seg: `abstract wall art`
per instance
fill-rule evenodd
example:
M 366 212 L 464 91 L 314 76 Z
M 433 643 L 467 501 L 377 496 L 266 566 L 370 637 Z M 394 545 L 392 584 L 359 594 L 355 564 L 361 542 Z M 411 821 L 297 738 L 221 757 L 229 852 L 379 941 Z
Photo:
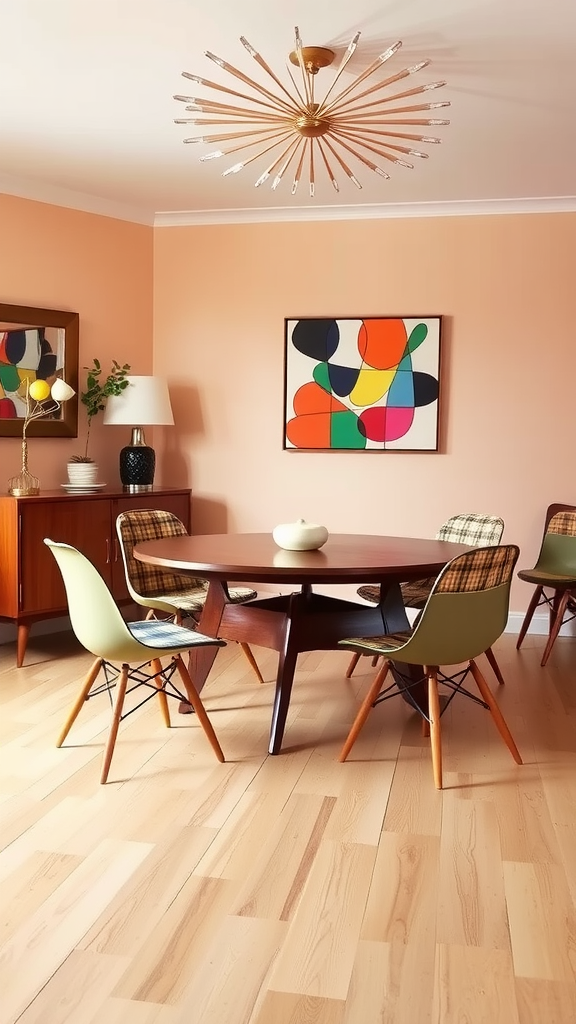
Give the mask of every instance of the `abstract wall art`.
M 285 319 L 284 448 L 304 451 L 438 451 L 441 316 L 411 317 L 309 318 Z
M 6 304 L 0 303 L 0 436 L 21 436 L 26 410 L 26 386 L 40 379 L 50 386 L 59 378 L 63 379 L 77 392 L 78 382 L 79 316 L 74 312 Z M 50 400 L 46 403 L 46 415 L 30 423 L 29 436 L 66 437 L 77 436 L 77 397 L 50 412 L 55 403 Z

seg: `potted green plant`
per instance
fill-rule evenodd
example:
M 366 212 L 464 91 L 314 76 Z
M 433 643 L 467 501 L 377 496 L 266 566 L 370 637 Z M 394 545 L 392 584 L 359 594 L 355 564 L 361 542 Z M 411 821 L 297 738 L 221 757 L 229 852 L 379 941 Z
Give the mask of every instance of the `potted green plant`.
M 85 443 L 84 454 L 72 456 L 68 463 L 68 478 L 72 487 L 87 487 L 94 486 L 98 475 L 98 467 L 88 453 L 92 421 L 97 414 L 105 409 L 107 398 L 113 395 L 119 395 L 129 384 L 127 376 L 131 368 L 129 364 L 121 365 L 114 359 L 110 371 L 104 379 L 100 360 L 94 358 L 92 367 L 84 367 L 87 372 L 86 389 L 80 392 L 80 399 L 86 410 L 88 423 Z

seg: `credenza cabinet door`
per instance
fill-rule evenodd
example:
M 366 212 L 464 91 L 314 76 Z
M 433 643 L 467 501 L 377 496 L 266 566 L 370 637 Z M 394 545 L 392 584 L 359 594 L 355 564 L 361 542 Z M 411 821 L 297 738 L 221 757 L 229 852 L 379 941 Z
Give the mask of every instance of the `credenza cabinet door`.
M 21 547 L 21 563 L 19 609 L 21 613 L 35 613 L 65 611 L 67 607 L 65 591 L 60 572 L 52 554 L 43 542 L 44 538 L 69 543 L 80 550 L 93 562 L 110 586 L 112 579 L 112 549 L 110 537 L 110 501 L 106 499 L 76 501 L 22 503 L 20 513 L 21 517 L 20 528 L 24 542 Z

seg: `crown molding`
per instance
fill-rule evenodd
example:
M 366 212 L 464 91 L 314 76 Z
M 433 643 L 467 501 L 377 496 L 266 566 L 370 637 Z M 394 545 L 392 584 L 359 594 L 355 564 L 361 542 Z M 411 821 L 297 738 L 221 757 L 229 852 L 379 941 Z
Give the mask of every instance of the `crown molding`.
M 148 211 L 112 200 L 75 191 L 30 179 L 23 179 L 0 175 L 0 193 L 34 201 L 131 222 L 152 226 L 154 222 L 154 214 Z
M 483 200 L 461 200 L 445 202 L 433 202 L 362 205 L 287 207 L 208 210 L 161 211 L 154 213 L 143 208 L 33 180 L 0 175 L 0 193 L 140 224 L 157 227 L 169 227 L 214 225 L 350 220 L 365 220 L 462 216 L 551 213 L 576 213 L 576 196 Z
M 320 206 L 301 208 L 291 208 L 283 207 L 259 209 L 157 212 L 154 219 L 154 227 L 259 223 L 414 218 L 460 216 L 554 213 L 576 212 L 576 196 L 491 200 L 470 200 L 443 202 L 333 206 Z

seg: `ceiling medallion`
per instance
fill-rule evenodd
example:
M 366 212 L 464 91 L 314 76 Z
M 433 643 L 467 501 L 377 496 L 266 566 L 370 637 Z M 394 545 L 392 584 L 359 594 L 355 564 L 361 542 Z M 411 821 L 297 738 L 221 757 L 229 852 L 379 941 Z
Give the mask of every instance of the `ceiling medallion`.
M 254 184 L 257 188 L 272 176 L 272 189 L 276 190 L 289 168 L 293 171 L 292 194 L 296 192 L 301 179 L 308 180 L 310 197 L 314 197 L 317 167 L 324 168 L 335 190 L 339 191 L 337 174 L 342 171 L 358 189 L 363 187 L 346 161 L 351 157 L 383 178 L 391 177 L 383 166 L 371 157 L 410 169 L 414 166 L 405 157 L 428 158 L 428 153 L 412 147 L 411 143 L 438 144 L 442 139 L 409 131 L 398 131 L 399 127 L 448 125 L 449 121 L 420 115 L 424 112 L 450 106 L 449 101 L 392 105 L 446 85 L 445 81 L 438 81 L 385 95 L 375 95 L 430 65 L 429 59 L 419 62 L 359 91 L 359 87 L 385 64 L 402 46 L 400 40 L 391 45 L 349 84 L 336 93 L 335 88 L 357 47 L 360 31 L 353 37 L 323 98 L 318 101 L 315 94 L 315 78 L 321 70 L 332 65 L 335 55 L 330 48 L 319 46 L 303 46 L 297 27 L 294 50 L 288 60 L 301 71 L 301 86 L 287 64 L 292 88 L 285 86 L 261 56 L 243 36 L 240 41 L 256 62 L 275 83 L 278 91 L 272 92 L 209 51 L 204 52 L 207 57 L 254 92 L 252 96 L 188 72 L 182 72 L 184 77 L 199 85 L 240 101 L 247 101 L 251 106 L 176 94 L 175 99 L 187 105 L 186 110 L 207 116 L 175 119 L 176 124 L 227 127 L 234 129 L 184 139 L 185 143 L 232 144 L 200 156 L 201 162 L 256 148 L 252 155 L 246 155 L 223 172 L 223 176 L 236 173 L 268 153 L 273 154 L 272 161 Z

